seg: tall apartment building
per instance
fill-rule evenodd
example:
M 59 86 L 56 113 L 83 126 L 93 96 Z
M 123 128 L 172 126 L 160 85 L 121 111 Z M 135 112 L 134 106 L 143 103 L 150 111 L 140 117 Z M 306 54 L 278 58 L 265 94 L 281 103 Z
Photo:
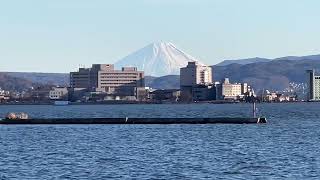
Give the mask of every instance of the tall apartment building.
M 188 62 L 188 65 L 185 67 L 180 69 L 180 83 L 181 87 L 187 86 L 187 87 L 199 85 L 208 85 L 212 84 L 212 69 L 210 66 L 200 65 L 196 62 Z
M 313 101 L 319 101 L 320 99 L 320 76 L 316 76 L 314 70 L 309 70 L 307 71 L 308 77 L 308 100 Z
M 201 65 L 196 62 L 188 62 L 187 66 L 180 69 L 180 82 L 181 96 L 182 100 L 188 101 L 193 100 L 206 100 L 211 91 L 212 79 L 212 68 L 209 66 Z

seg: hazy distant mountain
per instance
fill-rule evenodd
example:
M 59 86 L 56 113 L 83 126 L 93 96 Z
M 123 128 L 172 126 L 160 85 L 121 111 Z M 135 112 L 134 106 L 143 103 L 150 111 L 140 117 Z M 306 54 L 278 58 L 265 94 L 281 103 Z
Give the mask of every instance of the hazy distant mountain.
M 45 73 L 23 72 L 0 72 L 0 88 L 4 89 L 5 90 L 16 91 L 20 91 L 27 90 L 33 87 L 36 87 L 44 85 L 59 85 L 64 86 L 69 84 L 69 76 L 68 74 L 58 73 Z
M 252 85 L 256 89 L 260 89 L 265 88 L 275 90 L 282 90 L 285 88 L 289 87 L 289 82 L 304 83 L 307 81 L 306 74 L 306 70 L 310 69 L 314 69 L 320 73 L 320 61 L 316 60 L 305 60 L 302 59 L 298 60 L 275 60 L 268 62 L 245 64 L 246 65 L 236 64 L 232 64 L 225 66 L 213 66 L 214 75 L 214 80 L 219 81 L 228 76 L 232 81 L 237 82 L 247 82 Z
M 28 72 L 2 72 L 12 77 L 22 78 L 32 82 L 35 83 L 45 84 L 60 85 L 68 85 L 69 83 L 69 74 L 65 73 L 46 73 Z
M 224 66 L 236 63 L 236 64 L 240 64 L 242 65 L 254 63 L 261 62 L 268 62 L 272 60 L 269 59 L 256 57 L 256 58 L 241 59 L 237 60 L 225 60 L 215 65 L 218 66 Z
M 302 60 L 284 60 L 265 62 L 261 62 L 246 64 L 243 65 L 235 63 L 224 66 L 213 66 L 213 77 L 214 81 L 221 81 L 226 77 L 230 78 L 231 82 L 246 82 L 250 85 L 257 91 L 264 89 L 275 90 L 283 90 L 289 87 L 289 82 L 302 83 L 306 83 L 307 81 L 306 70 L 311 69 L 315 69 L 320 75 L 320 61 L 314 60 Z M 150 84 L 155 88 L 174 88 L 178 87 L 179 81 L 179 76 L 165 76 L 162 81 L 153 80 Z M 166 87 L 163 85 L 167 85 Z
M 307 56 L 290 56 L 273 59 L 276 60 L 295 60 L 293 61 L 300 60 L 320 60 L 320 55 L 311 55 Z
M 247 82 L 253 86 L 256 89 L 260 90 L 264 88 L 275 90 L 282 90 L 289 87 L 289 82 L 302 83 L 306 83 L 306 70 L 310 69 L 314 69 L 320 73 L 320 55 L 311 55 L 307 56 L 290 56 L 272 59 L 256 58 L 240 60 L 226 61 L 213 66 L 214 72 L 214 80 L 219 81 L 225 77 L 229 77 L 232 81 L 237 82 Z
M 232 60 L 225 60 L 215 65 L 218 66 L 224 66 L 232 64 L 237 64 L 244 65 L 253 63 L 266 62 L 274 61 L 279 60 L 294 60 L 292 61 L 301 60 L 320 60 L 320 55 L 311 55 L 307 56 L 289 56 L 272 59 L 262 58 L 257 57 L 253 58 L 244 59 Z
M 145 71 L 145 75 L 152 76 L 156 76 L 156 77 L 168 75 L 179 75 L 181 67 L 185 67 L 189 61 L 196 61 L 197 59 L 191 56 L 180 50 L 174 45 L 172 43 L 161 42 L 157 43 L 153 43 L 129 55 L 115 63 L 116 68 L 120 68 L 126 66 L 131 66 L 136 67 L 140 70 Z
M 0 88 L 4 90 L 16 91 L 20 91 L 27 90 L 36 85 L 36 84 L 31 81 L 27 79 L 15 77 L 9 76 L 8 74 L 0 72 Z
M 247 82 L 257 90 L 264 88 L 272 90 L 282 90 L 289 86 L 289 82 L 304 83 L 306 82 L 306 77 L 305 70 L 314 69 L 320 74 L 320 55 L 312 55 L 310 56 L 291 56 L 278 58 L 271 60 L 260 58 L 253 58 L 249 61 L 241 60 L 243 64 L 237 63 L 233 63 L 225 65 L 220 64 L 213 66 L 213 77 L 214 81 L 219 81 L 228 76 L 232 82 Z M 69 83 L 69 74 L 57 73 L 36 73 L 14 72 L 0 72 L 0 87 L 8 89 L 20 90 L 31 87 L 35 84 L 42 84 L 65 85 Z M 168 75 L 166 76 L 158 77 L 146 76 L 145 78 L 146 86 L 158 89 L 172 89 L 179 88 L 179 75 Z M 146 47 L 144 52 L 154 48 L 156 52 L 163 54 L 163 50 L 159 50 L 159 46 L 165 49 L 172 49 L 173 44 L 163 43 L 153 44 Z M 160 59 L 161 63 L 146 69 L 146 73 L 154 68 L 157 73 L 159 72 L 156 67 L 162 71 L 168 68 L 167 66 L 163 69 L 161 64 L 164 60 L 168 60 L 168 58 Z M 175 66 L 175 70 L 171 69 L 177 73 L 179 72 L 179 67 Z M 153 57 L 152 61 L 158 61 L 158 59 L 153 59 L 158 56 L 151 56 Z M 168 51 L 172 53 L 164 53 L 167 55 L 172 54 L 173 49 Z M 141 62 L 149 62 L 148 60 L 144 61 Z

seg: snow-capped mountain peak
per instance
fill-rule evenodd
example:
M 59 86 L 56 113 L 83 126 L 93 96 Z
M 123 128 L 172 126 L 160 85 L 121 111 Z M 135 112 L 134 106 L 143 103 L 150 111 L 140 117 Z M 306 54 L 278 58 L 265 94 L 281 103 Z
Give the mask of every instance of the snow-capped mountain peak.
M 118 68 L 129 66 L 133 66 L 139 68 L 137 69 L 145 71 L 145 75 L 156 76 L 162 76 L 166 75 L 179 74 L 181 67 L 185 67 L 189 61 L 197 61 L 197 59 L 193 57 L 178 49 L 174 44 L 167 42 L 160 42 L 154 43 L 148 45 L 141 49 L 134 52 L 115 63 L 115 66 Z

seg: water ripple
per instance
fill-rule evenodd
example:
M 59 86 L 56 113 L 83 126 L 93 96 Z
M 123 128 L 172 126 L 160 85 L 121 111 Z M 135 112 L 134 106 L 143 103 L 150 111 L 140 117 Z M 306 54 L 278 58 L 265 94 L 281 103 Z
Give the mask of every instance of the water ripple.
M 21 125 L 14 126 L 0 125 L 0 179 L 319 179 L 320 173 L 320 150 L 319 146 L 320 134 L 320 112 L 318 103 L 302 104 L 258 104 L 261 114 L 268 116 L 269 123 L 264 125 L 152 125 Z M 65 107 L 47 106 L 0 106 L 0 116 L 4 116 L 7 112 L 16 111 L 28 112 L 32 117 L 117 117 L 121 116 L 136 117 L 163 117 L 167 116 L 176 117 L 246 116 L 250 116 L 250 105 L 246 104 L 224 105 L 200 104 L 202 105 L 125 105 L 69 106 Z

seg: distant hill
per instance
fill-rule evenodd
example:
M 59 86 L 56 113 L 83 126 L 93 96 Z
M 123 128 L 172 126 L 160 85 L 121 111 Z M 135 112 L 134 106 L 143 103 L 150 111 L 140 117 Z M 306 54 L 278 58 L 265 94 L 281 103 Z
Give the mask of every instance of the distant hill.
M 281 60 L 288 60 L 292 61 L 301 60 L 320 60 L 320 55 L 311 55 L 307 56 L 289 56 L 272 59 L 262 58 L 257 57 L 253 58 L 244 59 L 230 60 L 225 60 L 215 65 L 218 66 L 226 66 L 232 64 L 237 64 L 244 65 L 254 63 L 267 62 Z
M 63 85 L 68 85 L 69 83 L 69 74 L 65 73 L 47 73 L 29 72 L 2 72 L 7 75 L 13 77 L 26 79 L 34 83 L 44 84 Z
M 306 82 L 306 70 L 310 69 L 314 69 L 320 73 L 320 61 L 314 60 L 273 60 L 275 61 L 266 62 L 254 63 L 242 65 L 238 64 L 232 64 L 225 66 L 213 66 L 214 72 L 214 80 L 218 81 L 226 77 L 230 77 L 231 81 L 238 82 L 247 82 L 253 86 L 256 90 L 260 90 L 264 88 L 275 90 L 282 90 L 285 88 L 289 87 L 289 82 L 304 83 Z
M 215 65 L 218 66 L 224 66 L 232 64 L 238 64 L 242 65 L 254 63 L 263 62 L 268 62 L 272 60 L 269 59 L 256 57 L 256 58 L 241 59 L 237 60 L 225 60 Z
M 10 76 L 5 73 L 1 73 L 0 71 L 0 88 L 4 90 L 18 91 L 21 92 L 21 91 L 30 89 L 30 88 L 38 85 L 38 84 L 26 79 L 22 78 L 14 77 Z
M 290 56 L 273 59 L 276 60 L 291 60 L 295 61 L 300 60 L 320 60 L 320 55 L 311 55 L 307 56 Z
M 69 84 L 69 76 L 68 74 L 58 73 L 43 73 L 23 72 L 0 72 L 0 88 L 4 89 L 5 90 L 16 91 L 20 92 L 25 90 L 29 90 L 30 88 L 35 87 L 46 85 L 52 86 L 53 85 L 59 85 L 64 86 Z
M 223 66 L 213 66 L 213 77 L 214 81 L 221 81 L 226 77 L 230 78 L 231 82 L 246 82 L 250 85 L 257 91 L 264 89 L 275 90 L 283 90 L 289 87 L 289 82 L 302 83 L 307 83 L 306 70 L 315 69 L 320 75 L 320 60 L 306 60 L 302 59 L 298 60 L 284 60 L 284 58 L 281 60 L 275 60 L 267 62 L 261 62 L 246 64 L 243 65 L 234 63 L 229 65 Z M 148 83 L 146 81 L 147 86 L 155 88 L 164 89 L 179 88 L 179 74 L 174 76 L 166 76 L 157 78 L 153 77 Z
M 303 56 L 299 57 L 295 56 L 291 56 L 279 58 L 272 60 L 260 59 L 253 58 L 252 63 L 245 64 L 233 63 L 225 65 L 217 65 L 213 66 L 213 77 L 214 81 L 220 81 L 227 76 L 233 82 L 247 82 L 254 87 L 255 90 L 260 90 L 264 88 L 272 90 L 282 90 L 288 87 L 290 82 L 301 83 L 306 83 L 306 75 L 305 71 L 309 69 L 315 69 L 320 75 L 320 55 L 314 55 L 310 56 Z M 21 90 L 32 86 L 35 84 L 42 84 L 65 85 L 69 83 L 69 74 L 51 73 L 35 73 L 13 72 L 2 72 L 0 75 L 0 87 L 8 89 L 16 89 Z M 161 77 L 145 76 L 145 82 L 146 86 L 158 89 L 174 89 L 179 88 L 180 84 L 179 79 L 179 75 L 169 75 Z

